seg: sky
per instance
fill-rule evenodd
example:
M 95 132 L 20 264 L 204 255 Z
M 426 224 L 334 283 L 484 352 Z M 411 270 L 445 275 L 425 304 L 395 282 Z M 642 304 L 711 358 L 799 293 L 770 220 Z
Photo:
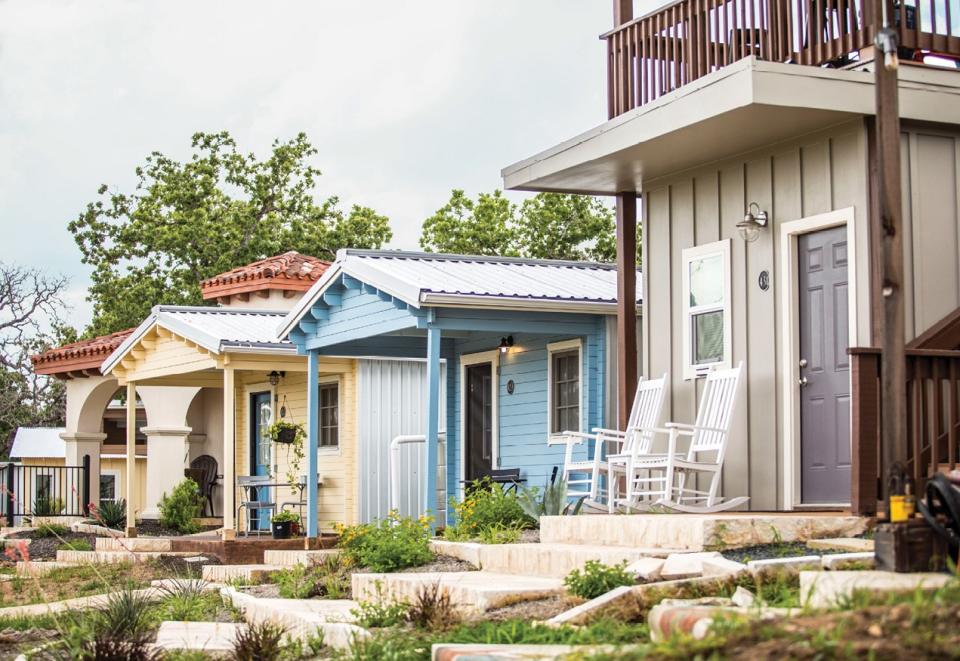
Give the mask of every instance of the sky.
M 420 223 L 446 202 L 453 187 L 473 194 L 501 187 L 500 169 L 605 121 L 605 49 L 598 36 L 612 26 L 610 0 L 279 1 L 179 2 L 0 0 L 0 261 L 36 266 L 69 277 L 69 321 L 81 328 L 90 318 L 90 305 L 84 301 L 89 272 L 66 226 L 94 199 L 101 183 L 123 192 L 134 189 L 134 169 L 153 150 L 186 160 L 193 132 L 229 130 L 242 150 L 264 155 L 273 141 L 305 132 L 319 151 L 313 163 L 322 170 L 316 197 L 339 196 L 345 209 L 356 202 L 389 216 L 395 235 L 390 247 L 417 249 Z

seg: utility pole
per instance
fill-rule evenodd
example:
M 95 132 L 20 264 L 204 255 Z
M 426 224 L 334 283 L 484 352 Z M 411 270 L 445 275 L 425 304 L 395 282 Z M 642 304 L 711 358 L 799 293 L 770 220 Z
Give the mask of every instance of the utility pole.
M 876 122 L 875 148 L 876 162 L 871 183 L 876 189 L 877 210 L 872 219 L 872 232 L 879 237 L 881 294 L 882 306 L 882 322 L 880 330 L 881 358 L 881 490 L 883 502 L 889 506 L 889 482 L 896 469 L 903 470 L 907 460 L 905 328 L 903 281 L 902 205 L 900 163 L 900 125 L 898 105 L 898 42 L 892 0 L 875 0 L 874 10 Z

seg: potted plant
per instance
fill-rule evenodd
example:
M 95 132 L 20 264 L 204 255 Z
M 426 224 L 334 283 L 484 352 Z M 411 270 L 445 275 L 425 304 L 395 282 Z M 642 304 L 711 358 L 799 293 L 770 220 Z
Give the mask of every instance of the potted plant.
M 287 539 L 291 537 L 292 526 L 299 523 L 299 515 L 289 511 L 282 511 L 271 517 L 272 529 L 272 535 L 274 539 Z
M 288 444 L 302 443 L 305 436 L 305 431 L 302 425 L 283 420 L 279 420 L 271 425 L 268 430 L 268 435 L 275 443 Z

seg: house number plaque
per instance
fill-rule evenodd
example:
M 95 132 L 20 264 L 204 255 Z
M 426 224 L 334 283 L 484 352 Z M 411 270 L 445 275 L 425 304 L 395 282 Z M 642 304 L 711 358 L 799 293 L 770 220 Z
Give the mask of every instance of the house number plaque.
M 770 286 L 770 279 L 768 271 L 764 270 L 759 274 L 758 281 L 759 288 L 763 291 L 767 291 Z

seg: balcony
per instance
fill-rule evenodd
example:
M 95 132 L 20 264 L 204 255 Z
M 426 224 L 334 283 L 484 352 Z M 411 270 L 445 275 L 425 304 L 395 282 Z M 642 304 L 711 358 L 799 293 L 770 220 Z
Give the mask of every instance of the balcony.
M 865 0 L 680 0 L 627 23 L 604 35 L 608 53 L 608 110 L 610 119 L 621 115 L 748 56 L 770 62 L 839 67 L 848 64 L 873 42 L 873 3 Z M 960 4 L 955 0 L 913 0 L 896 8 L 896 16 L 902 55 L 914 59 L 930 53 L 960 60 Z

